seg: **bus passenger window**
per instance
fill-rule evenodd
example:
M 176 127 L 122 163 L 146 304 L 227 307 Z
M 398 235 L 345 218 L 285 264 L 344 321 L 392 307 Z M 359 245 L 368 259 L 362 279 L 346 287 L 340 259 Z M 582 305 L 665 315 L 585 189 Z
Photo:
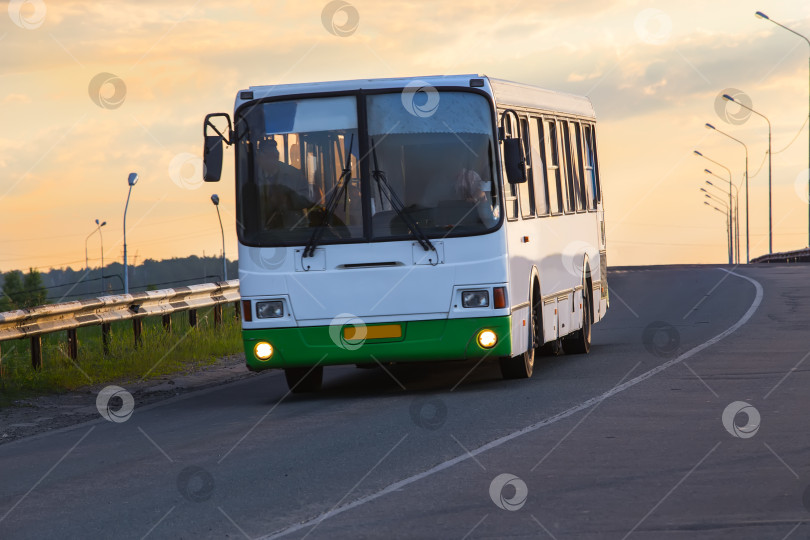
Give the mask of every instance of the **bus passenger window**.
M 288 134 L 289 151 L 288 149 L 289 157 L 288 164 L 299 169 L 301 168 L 301 159 L 299 143 L 297 134 Z
M 561 141 L 565 167 L 565 192 L 567 201 L 566 210 L 567 213 L 577 212 L 577 191 L 575 188 L 575 178 L 572 163 L 572 151 L 569 122 L 565 121 L 560 121 L 559 126 L 562 133 Z
M 520 120 L 524 154 L 527 162 L 527 179 L 526 183 L 518 185 L 520 197 L 520 205 L 523 218 L 529 218 L 534 217 L 535 209 L 535 191 L 533 181 L 533 176 L 534 165 L 531 152 L 530 137 L 528 126 L 528 122 L 526 118 L 521 118 Z
M 590 205 L 586 196 L 585 180 L 583 172 L 582 153 L 582 137 L 579 122 L 570 122 L 569 127 L 571 134 L 570 138 L 571 144 L 571 148 L 572 168 L 574 172 L 574 181 L 573 186 L 577 193 L 577 210 L 580 211 L 586 210 Z
M 562 193 L 562 183 L 560 162 L 559 155 L 559 147 L 557 132 L 557 127 L 554 120 L 547 120 L 543 122 L 545 129 L 545 146 L 549 194 L 551 214 L 559 214 L 564 211 Z
M 596 210 L 600 195 L 598 173 L 596 161 L 596 151 L 594 133 L 593 127 L 589 125 L 584 125 L 585 156 L 586 186 L 588 191 L 589 201 L 589 207 Z
M 538 216 L 547 215 L 549 212 L 549 206 L 548 189 L 546 179 L 546 172 L 547 166 L 544 157 L 544 149 L 545 141 L 542 122 L 537 118 L 532 118 L 530 131 L 531 135 L 531 163 L 532 167 L 536 206 L 536 212 Z

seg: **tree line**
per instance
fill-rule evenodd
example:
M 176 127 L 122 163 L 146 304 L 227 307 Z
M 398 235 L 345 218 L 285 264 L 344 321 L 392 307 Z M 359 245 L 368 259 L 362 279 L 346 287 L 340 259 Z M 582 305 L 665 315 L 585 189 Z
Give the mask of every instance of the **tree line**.
M 3 275 L 2 296 L 0 296 L 0 312 L 26 308 L 41 305 L 46 303 L 47 295 L 43 282 L 41 273 L 31 267 L 26 275 L 18 270 L 7 272 Z
M 113 263 L 102 268 L 74 269 L 70 267 L 50 270 L 44 273 L 31 268 L 27 273 L 15 270 L 1 274 L 0 312 L 58 302 L 123 293 L 123 264 Z M 223 281 L 223 266 L 221 257 L 206 257 L 190 256 L 163 260 L 147 259 L 135 266 L 129 265 L 129 293 L 203 283 Z M 228 279 L 238 278 L 237 261 L 228 261 Z

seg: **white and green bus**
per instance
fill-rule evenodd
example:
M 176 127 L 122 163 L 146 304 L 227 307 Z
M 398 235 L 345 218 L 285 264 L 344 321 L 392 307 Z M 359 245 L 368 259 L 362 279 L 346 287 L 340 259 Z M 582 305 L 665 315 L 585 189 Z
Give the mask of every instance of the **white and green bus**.
M 476 75 L 361 80 L 251 87 L 237 93 L 233 119 L 223 112 L 207 115 L 204 126 L 205 181 L 220 180 L 224 142 L 235 147 L 235 179 L 243 337 L 247 366 L 253 370 L 283 368 L 292 391 L 314 391 L 321 387 L 323 367 L 332 365 L 498 359 L 504 378 L 530 378 L 536 351 L 588 353 L 592 325 L 605 315 L 609 301 L 606 274 L 605 230 L 594 111 L 589 99 Z

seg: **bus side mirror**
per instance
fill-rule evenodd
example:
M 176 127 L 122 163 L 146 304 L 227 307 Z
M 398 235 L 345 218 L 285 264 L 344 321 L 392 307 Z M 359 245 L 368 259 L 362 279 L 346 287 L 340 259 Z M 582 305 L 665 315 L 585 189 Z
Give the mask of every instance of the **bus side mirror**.
M 218 182 L 221 177 L 223 158 L 223 152 L 222 143 L 232 144 L 233 134 L 230 117 L 225 113 L 213 113 L 206 115 L 203 128 L 204 136 L 203 163 L 203 177 L 205 182 Z M 224 117 L 227 121 L 228 126 L 227 133 L 227 138 L 210 120 L 215 117 Z M 216 134 L 209 134 L 209 128 L 215 133 Z
M 203 164 L 204 165 L 203 174 L 205 182 L 217 182 L 221 179 L 221 174 L 223 158 L 222 137 L 219 135 L 205 135 L 204 138 Z
M 525 183 L 527 180 L 525 164 L 525 158 L 523 154 L 523 146 L 520 138 L 508 138 L 503 141 L 504 164 L 506 171 L 507 179 L 510 184 L 514 184 Z

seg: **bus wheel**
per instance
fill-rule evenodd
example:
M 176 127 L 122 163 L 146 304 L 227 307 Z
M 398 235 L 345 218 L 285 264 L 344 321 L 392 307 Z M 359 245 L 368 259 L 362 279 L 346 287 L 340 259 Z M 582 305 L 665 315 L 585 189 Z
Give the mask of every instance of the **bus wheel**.
M 564 347 L 566 352 L 574 354 L 588 354 L 591 346 L 591 310 L 589 298 L 589 293 L 586 286 L 583 295 L 583 303 L 582 316 L 583 314 L 582 328 L 570 336 L 565 338 L 564 343 Z
M 299 393 L 316 392 L 320 390 L 322 385 L 323 371 L 323 366 L 318 366 L 311 368 L 307 367 L 287 368 L 284 369 L 286 380 L 289 388 L 292 393 Z
M 530 321 L 527 351 L 522 354 L 515 357 L 504 357 L 499 359 L 500 367 L 503 378 L 508 379 L 516 379 L 531 378 L 533 371 L 535 352 L 535 334 L 538 322 L 533 300 L 529 308 L 530 309 L 529 318 Z

